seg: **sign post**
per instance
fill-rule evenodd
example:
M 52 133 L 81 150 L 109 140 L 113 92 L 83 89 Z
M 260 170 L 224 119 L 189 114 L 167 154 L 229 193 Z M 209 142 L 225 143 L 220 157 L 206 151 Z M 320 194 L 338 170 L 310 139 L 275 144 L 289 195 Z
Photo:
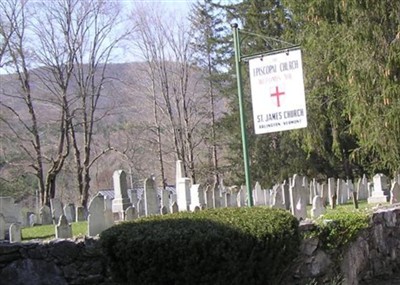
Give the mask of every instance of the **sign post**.
M 235 59 L 236 69 L 238 92 L 239 105 L 240 119 L 243 153 L 244 165 L 246 184 L 247 195 L 248 199 L 247 204 L 250 208 L 254 205 L 253 200 L 251 183 L 251 179 L 249 167 L 249 163 L 247 141 L 247 137 L 245 125 L 246 120 L 245 119 L 245 115 L 243 103 L 242 87 L 241 80 L 242 82 L 241 73 L 240 61 L 241 63 L 240 47 L 239 30 L 237 24 L 232 24 L 234 41 Z
M 249 59 L 250 65 L 250 69 L 254 124 L 256 134 L 260 134 L 272 132 L 303 128 L 307 126 L 307 122 L 304 89 L 301 55 L 300 49 L 293 50 L 293 48 L 287 49 L 280 53 L 276 50 L 269 53 L 266 52 L 261 54 L 248 56 L 242 56 L 240 50 L 240 42 L 238 24 L 232 24 L 235 56 L 240 118 L 245 176 L 248 201 L 247 206 L 252 207 L 254 203 L 252 193 L 246 130 L 245 125 L 245 114 L 243 104 L 243 97 L 241 71 L 241 61 L 244 59 Z M 276 40 L 280 42 L 284 41 Z

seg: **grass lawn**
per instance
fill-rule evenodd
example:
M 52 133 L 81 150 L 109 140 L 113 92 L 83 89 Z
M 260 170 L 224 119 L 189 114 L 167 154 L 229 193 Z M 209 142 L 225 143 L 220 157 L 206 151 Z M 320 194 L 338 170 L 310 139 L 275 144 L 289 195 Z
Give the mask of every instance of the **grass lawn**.
M 55 238 L 55 225 L 43 225 L 39 226 L 22 228 L 22 240 L 24 241 L 36 239 L 46 240 L 47 239 L 51 239 Z M 86 221 L 82 222 L 72 223 L 72 232 L 73 236 L 83 236 L 87 234 L 87 228 L 88 226 Z

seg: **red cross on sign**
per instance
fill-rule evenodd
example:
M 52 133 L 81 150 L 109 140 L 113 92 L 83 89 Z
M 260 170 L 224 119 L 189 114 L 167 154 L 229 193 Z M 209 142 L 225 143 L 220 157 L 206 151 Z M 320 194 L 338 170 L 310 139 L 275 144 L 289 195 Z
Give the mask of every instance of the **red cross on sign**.
M 284 92 L 279 92 L 279 89 L 277 85 L 275 88 L 275 93 L 271 93 L 271 97 L 276 97 L 277 101 L 277 106 L 280 107 L 280 96 L 284 95 L 286 93 Z

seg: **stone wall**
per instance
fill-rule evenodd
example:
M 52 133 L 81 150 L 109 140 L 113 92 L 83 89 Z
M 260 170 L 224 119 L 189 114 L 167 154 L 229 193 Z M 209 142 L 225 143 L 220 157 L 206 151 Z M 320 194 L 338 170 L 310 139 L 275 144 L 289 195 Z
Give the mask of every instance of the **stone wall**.
M 112 284 L 108 277 L 105 259 L 97 239 L 89 238 L 71 240 L 63 239 L 58 239 L 47 242 L 9 243 L 0 243 L 0 284 L 21 284 L 40 285 L 85 284 Z
M 285 275 L 286 276 L 283 284 L 291 285 L 302 284 L 344 284 L 348 285 L 375 284 L 379 281 L 392 279 L 400 274 L 400 205 L 393 205 L 389 208 L 378 209 L 372 216 L 370 228 L 363 230 L 355 241 L 348 245 L 345 249 L 328 252 L 321 249 L 320 242 L 317 238 L 303 240 L 299 257 Z M 310 230 L 313 224 L 302 224 L 302 231 Z M 386 283 L 389 284 L 400 284 L 400 280 L 399 283 Z
M 294 261 L 291 268 L 283 273 L 285 278 L 282 284 L 292 285 L 319 284 L 343 284 L 350 285 L 377 284 L 376 280 L 390 279 L 394 275 L 400 273 L 400 220 L 400 205 L 390 208 L 377 210 L 373 215 L 371 221 L 371 227 L 361 232 L 356 241 L 352 243 L 342 252 L 327 252 L 321 249 L 320 242 L 317 238 L 308 239 L 303 241 L 298 259 Z M 107 269 L 106 259 L 102 252 L 97 237 L 71 240 L 61 239 L 45 242 L 13 243 L 0 242 L 0 284 L 10 284 L 113 284 Z M 315 225 L 308 223 L 301 226 L 302 231 L 306 231 Z

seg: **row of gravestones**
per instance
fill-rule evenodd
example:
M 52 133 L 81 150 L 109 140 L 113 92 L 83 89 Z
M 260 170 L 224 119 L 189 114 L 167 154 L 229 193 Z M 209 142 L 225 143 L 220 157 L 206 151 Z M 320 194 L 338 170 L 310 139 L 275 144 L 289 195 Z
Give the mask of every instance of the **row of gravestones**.
M 84 207 L 76 207 L 72 202 L 64 206 L 60 200 L 56 198 L 50 200 L 50 208 L 46 205 L 42 206 L 39 211 L 39 217 L 32 213 L 30 214 L 29 219 L 29 224 L 32 226 L 36 224 L 41 224 L 46 225 L 51 224 L 55 224 L 59 221 L 61 216 L 64 215 L 69 223 L 73 222 L 77 222 L 86 220 L 86 215 Z
M 59 219 L 58 223 L 55 227 L 55 234 L 56 238 L 72 238 L 72 229 L 71 225 L 67 220 L 65 215 L 61 215 Z M 16 242 L 21 242 L 22 239 L 21 226 L 19 223 L 12 223 L 8 228 L 8 238 L 11 243 Z M 3 215 L 1 213 L 0 216 L 0 240 L 4 240 L 6 237 L 7 226 Z
M 381 174 L 376 174 L 373 179 L 373 183 L 368 182 L 365 176 L 357 182 L 355 188 L 351 181 L 329 178 L 327 184 L 318 184 L 314 178 L 309 184 L 306 177 L 296 175 L 286 183 L 276 185 L 270 190 L 263 190 L 258 182 L 252 191 L 255 205 L 260 205 L 291 210 L 298 219 L 305 219 L 307 215 L 306 205 L 313 204 L 311 215 L 315 218 L 324 213 L 326 205 L 342 204 L 353 198 L 353 193 L 357 193 L 358 200 L 368 199 L 368 203 L 388 202 L 390 196 L 392 204 L 397 202 L 398 183 L 394 180 L 390 189 L 388 178 Z M 114 188 L 116 197 L 123 197 L 116 200 L 119 201 L 126 199 L 127 203 L 123 209 L 130 207 L 134 210 L 137 216 L 145 216 L 170 212 L 177 208 L 181 211 L 193 211 L 206 208 L 231 207 L 239 207 L 247 205 L 247 195 L 245 187 L 219 187 L 215 189 L 208 188 L 204 189 L 201 185 L 197 184 L 192 185 L 190 179 L 180 176 L 181 171 L 177 171 L 176 193 L 172 195 L 166 191 L 156 189 L 154 179 L 150 178 L 146 179 L 143 193 L 135 197 L 136 193 L 131 193 L 130 202 L 126 190 L 126 176 L 122 170 L 114 172 Z M 113 213 L 115 208 L 113 203 Z

